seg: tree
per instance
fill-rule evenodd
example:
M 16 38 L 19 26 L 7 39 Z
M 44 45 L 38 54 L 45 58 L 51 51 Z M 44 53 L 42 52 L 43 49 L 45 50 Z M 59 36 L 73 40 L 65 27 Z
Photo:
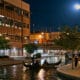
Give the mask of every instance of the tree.
M 29 44 L 24 45 L 25 50 L 30 54 L 31 54 L 35 51 L 33 50 L 37 50 L 38 46 L 37 45 L 33 43 L 29 43 Z M 32 61 L 34 65 L 34 56 L 33 54 Z
M 24 45 L 25 50 L 29 53 L 31 54 L 35 51 L 33 50 L 37 50 L 38 46 L 35 44 L 32 43 Z
M 80 49 L 80 32 L 79 32 L 79 28 L 76 26 L 76 27 L 71 28 L 67 26 L 61 28 L 61 32 L 59 38 L 55 39 L 54 42 L 56 45 L 61 46 L 62 48 L 66 50 L 72 50 L 72 53 L 74 53 L 75 50 L 79 50 Z M 73 60 L 72 60 L 72 68 L 73 68 Z M 73 59 L 73 58 L 72 58 Z
M 3 49 L 1 50 L 9 49 L 10 48 L 9 41 L 10 40 L 6 40 L 3 36 L 0 36 L 0 50 Z
M 41 58 L 41 53 L 37 53 L 33 56 L 35 56 L 35 58 Z

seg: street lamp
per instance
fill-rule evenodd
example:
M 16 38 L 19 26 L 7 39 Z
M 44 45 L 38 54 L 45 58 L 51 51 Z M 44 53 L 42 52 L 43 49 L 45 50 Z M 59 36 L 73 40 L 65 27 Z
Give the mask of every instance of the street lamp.
M 22 10 L 21 11 L 21 20 L 22 24 L 21 31 L 21 47 L 22 57 L 23 55 L 23 10 Z M 22 9 L 22 3 L 23 0 L 21 0 L 21 9 Z

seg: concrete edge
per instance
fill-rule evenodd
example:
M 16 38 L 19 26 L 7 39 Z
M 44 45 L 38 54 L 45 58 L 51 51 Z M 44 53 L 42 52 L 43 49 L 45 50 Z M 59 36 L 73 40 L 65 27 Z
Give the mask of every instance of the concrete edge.
M 80 80 L 80 77 L 71 75 L 65 72 L 64 72 L 59 68 L 57 68 L 57 75 L 64 80 L 64 79 L 67 80 Z

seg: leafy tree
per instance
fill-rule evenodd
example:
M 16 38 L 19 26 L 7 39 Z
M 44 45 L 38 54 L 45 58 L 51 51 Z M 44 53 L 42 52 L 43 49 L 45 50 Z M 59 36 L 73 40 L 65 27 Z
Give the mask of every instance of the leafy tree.
M 33 56 L 35 56 L 35 58 L 41 58 L 41 53 L 37 53 Z
M 9 47 L 8 41 L 9 43 L 9 41 L 4 38 L 0 37 L 0 49 L 8 49 Z
M 9 49 L 10 48 L 9 41 L 10 40 L 6 40 L 3 36 L 0 36 L 0 49 L 5 50 L 5 49 Z
M 30 43 L 25 45 L 24 46 L 25 50 L 30 54 L 31 54 L 35 51 L 33 50 L 37 50 L 38 46 L 36 44 Z M 32 62 L 34 65 L 34 54 L 32 58 Z
M 69 50 L 74 50 L 72 51 L 77 50 L 80 48 L 80 34 L 77 27 L 72 28 L 66 27 L 64 27 L 64 29 L 63 27 L 59 36 L 59 38 L 55 39 L 54 42 L 56 45 L 60 46 L 64 49 Z
M 71 28 L 67 26 L 66 26 L 61 28 L 61 32 L 59 38 L 55 39 L 54 42 L 55 44 L 62 47 L 63 49 L 68 50 L 72 50 L 73 54 L 75 50 L 79 50 L 80 48 L 80 35 L 79 28 L 77 26 L 72 28 Z M 72 69 L 73 67 L 73 59 L 72 61 Z
M 25 50 L 29 53 L 31 54 L 35 51 L 33 50 L 37 50 L 38 46 L 35 44 L 32 43 L 24 45 Z

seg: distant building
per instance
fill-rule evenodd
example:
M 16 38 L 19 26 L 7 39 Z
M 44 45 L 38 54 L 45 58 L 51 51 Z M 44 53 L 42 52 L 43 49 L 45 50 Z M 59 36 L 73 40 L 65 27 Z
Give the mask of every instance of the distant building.
M 46 33 L 40 32 L 42 33 L 34 33 L 30 35 L 30 40 L 33 44 L 35 41 L 38 41 L 39 44 L 45 43 L 49 43 L 53 40 L 57 38 L 59 38 L 59 36 L 60 32 L 56 32 Z
M 4 36 L 6 39 L 9 39 L 11 47 L 11 50 L 12 48 L 14 51 L 14 47 L 17 51 L 18 50 L 16 55 L 21 55 L 20 49 L 22 48 L 22 45 L 27 43 L 28 42 L 27 39 L 29 38 L 30 32 L 30 6 L 27 2 L 26 4 L 23 0 L 0 0 L 0 35 Z M 14 53 L 13 54 L 14 56 Z
M 30 42 L 33 43 L 36 41 L 39 43 L 37 44 L 41 44 L 47 41 L 49 36 L 48 37 L 48 33 L 44 33 L 40 32 L 42 33 L 34 33 L 30 35 Z
M 54 45 L 54 44 L 53 40 L 56 39 L 58 39 L 60 36 L 59 37 L 60 33 L 61 32 L 56 32 L 46 33 L 40 32 L 42 33 L 35 33 L 30 35 L 30 39 L 31 43 L 35 43 L 36 40 L 38 45 L 39 44 L 41 47 L 41 48 L 46 49 L 58 49 L 59 47 Z

